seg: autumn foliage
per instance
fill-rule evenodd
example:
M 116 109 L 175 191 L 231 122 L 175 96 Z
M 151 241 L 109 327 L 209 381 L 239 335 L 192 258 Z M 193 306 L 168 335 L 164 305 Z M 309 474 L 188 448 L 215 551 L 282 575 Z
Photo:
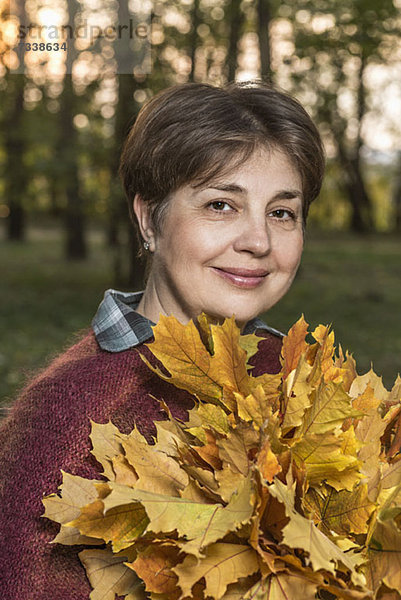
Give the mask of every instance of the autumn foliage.
M 373 371 L 358 377 L 352 356 L 335 353 L 333 332 L 320 324 L 313 333 L 314 343 L 306 342 L 307 325 L 302 317 L 291 329 L 283 344 L 281 374 L 254 376 L 248 362 L 261 339 L 254 335 L 241 336 L 233 318 L 214 326 L 205 315 L 183 327 L 174 317 L 163 317 L 154 329 L 155 341 L 148 346 L 167 371 L 147 365 L 161 377 L 193 394 L 197 400 L 186 423 L 175 420 L 162 402 L 168 420 L 157 423 L 157 438 L 151 446 L 136 429 L 124 436 L 113 424 L 92 424 L 93 453 L 103 468 L 103 480 L 93 481 L 64 473 L 61 494 L 45 498 L 45 516 L 62 525 L 54 542 L 92 546 L 79 554 L 93 588 L 91 600 L 114 600 L 116 593 L 130 600 L 149 598 L 156 600 L 269 600 L 350 599 L 401 600 L 401 378 L 389 393 Z

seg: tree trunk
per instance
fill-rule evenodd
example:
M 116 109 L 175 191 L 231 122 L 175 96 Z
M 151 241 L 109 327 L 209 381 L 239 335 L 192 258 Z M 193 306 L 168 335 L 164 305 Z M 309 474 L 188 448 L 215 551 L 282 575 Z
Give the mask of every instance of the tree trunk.
M 365 233 L 373 230 L 372 207 L 371 201 L 365 185 L 361 171 L 359 157 L 353 159 L 341 157 L 340 155 L 342 165 L 346 174 L 346 182 L 345 184 L 352 210 L 351 221 L 351 229 L 358 233 Z
M 228 81 L 234 81 L 238 65 L 238 47 L 244 16 L 244 15 L 240 8 L 241 0 L 231 0 L 229 11 L 229 24 L 230 28 L 228 44 L 227 67 L 227 75 Z
M 259 44 L 260 62 L 261 78 L 265 81 L 272 81 L 271 56 L 270 33 L 271 11 L 270 0 L 258 0 L 257 8 L 258 10 L 258 23 L 257 28 Z
M 66 241 L 65 248 L 67 260 L 81 260 L 87 257 L 87 247 L 85 237 L 85 224 L 83 200 L 80 196 L 78 156 L 78 146 L 77 133 L 73 123 L 75 97 L 73 88 L 72 75 L 66 74 L 64 81 L 64 88 L 60 101 L 60 138 L 63 142 L 60 158 L 62 162 L 63 174 L 63 182 L 66 199 L 66 205 L 64 217 Z
M 199 8 L 199 0 L 194 0 L 194 3 L 191 16 L 192 28 L 190 37 L 191 41 L 191 46 L 190 50 L 191 54 L 191 69 L 189 77 L 189 81 L 192 82 L 194 81 L 195 70 L 196 66 L 196 51 L 198 46 L 199 40 L 199 36 L 197 30 L 200 23 Z
M 352 160 L 349 165 L 349 180 L 348 184 L 349 196 L 352 207 L 351 229 L 356 232 L 363 233 L 374 230 L 371 206 L 371 201 L 364 183 L 359 164 L 359 161 L 352 162 Z
M 337 144 L 338 155 L 345 177 L 344 186 L 348 196 L 352 212 L 350 225 L 352 230 L 358 233 L 364 233 L 373 230 L 372 203 L 364 182 L 361 169 L 360 158 L 360 143 L 356 144 L 352 151 L 353 155 L 345 148 L 344 141 L 344 131 L 339 119 L 333 119 L 331 121 Z
M 79 176 L 78 145 L 78 135 L 73 120 L 76 110 L 76 100 L 71 72 L 77 53 L 74 44 L 68 44 L 66 61 L 67 73 L 64 79 L 64 87 L 60 97 L 59 126 L 57 145 L 61 166 L 61 184 L 65 194 L 66 204 L 64 213 L 65 239 L 65 255 L 67 260 L 84 260 L 87 255 L 87 247 L 85 235 L 85 218 L 84 201 L 80 194 Z M 78 2 L 72 0 L 68 5 L 70 22 L 74 22 L 79 6 Z
M 347 168 L 348 172 L 348 184 L 350 199 L 353 208 L 353 212 L 351 222 L 351 228 L 357 232 L 365 232 L 374 229 L 372 210 L 372 203 L 364 182 L 361 170 L 361 151 L 363 144 L 361 133 L 362 123 L 366 110 L 366 90 L 364 84 L 364 73 L 366 66 L 366 61 L 362 51 L 360 59 L 360 64 L 358 72 L 357 107 L 358 130 L 355 144 L 354 155 L 348 162 Z
M 13 91 L 10 95 L 12 105 L 11 109 L 7 114 L 4 130 L 5 162 L 5 198 L 10 211 L 7 221 L 7 236 L 10 241 L 23 241 L 25 237 L 25 214 L 23 203 L 26 193 L 28 177 L 24 163 L 25 145 L 25 135 L 23 123 L 24 113 L 24 94 L 25 78 L 23 74 L 9 75 L 9 87 L 13 86 Z

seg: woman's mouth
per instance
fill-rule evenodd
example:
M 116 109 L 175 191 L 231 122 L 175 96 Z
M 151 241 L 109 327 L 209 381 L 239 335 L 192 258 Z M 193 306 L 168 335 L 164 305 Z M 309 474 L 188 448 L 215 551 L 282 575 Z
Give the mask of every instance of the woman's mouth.
M 269 272 L 263 269 L 254 269 L 228 268 L 224 268 L 212 267 L 212 270 L 218 275 L 227 281 L 238 287 L 248 289 L 254 288 L 261 284 L 269 273 Z

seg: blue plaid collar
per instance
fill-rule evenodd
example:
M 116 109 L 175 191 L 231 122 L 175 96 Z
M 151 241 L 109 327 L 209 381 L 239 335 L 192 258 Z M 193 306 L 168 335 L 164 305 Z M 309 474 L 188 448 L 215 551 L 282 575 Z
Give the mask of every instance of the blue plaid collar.
M 135 311 L 142 297 L 143 292 L 129 293 L 110 289 L 105 292 L 104 297 L 92 321 L 92 325 L 97 341 L 102 349 L 111 352 L 120 352 L 139 345 L 153 337 L 152 327 L 156 324 Z M 255 333 L 258 328 L 282 337 L 282 333 L 268 326 L 260 318 L 254 318 L 247 323 L 242 334 Z

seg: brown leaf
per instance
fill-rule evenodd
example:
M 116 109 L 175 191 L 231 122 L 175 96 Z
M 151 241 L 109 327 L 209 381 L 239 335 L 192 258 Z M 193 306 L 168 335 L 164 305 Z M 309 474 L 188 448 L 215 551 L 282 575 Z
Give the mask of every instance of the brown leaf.
M 145 590 L 161 594 L 168 594 L 169 599 L 179 598 L 180 592 L 177 586 L 178 578 L 176 574 L 172 571 L 172 567 L 176 565 L 178 561 L 178 549 L 170 545 L 153 544 L 152 546 L 148 546 L 144 551 L 140 551 L 134 562 L 129 565 L 145 583 Z
M 317 526 L 328 535 L 332 530 L 341 535 L 349 535 L 349 533 L 361 534 L 367 532 L 369 519 L 372 513 L 375 509 L 375 504 L 369 501 L 367 494 L 367 484 L 360 484 L 354 488 L 351 492 L 344 490 L 338 492 L 329 487 L 323 488 L 318 491 L 312 488 L 308 492 L 305 498 L 305 506 Z
M 277 456 L 272 452 L 269 439 L 267 438 L 264 442 L 258 454 L 256 463 L 263 478 L 270 483 L 273 481 L 274 476 L 280 472 L 282 468 L 278 461 Z
M 136 472 L 123 455 L 119 455 L 112 458 L 112 467 L 115 474 L 115 482 L 129 486 L 134 486 L 138 479 Z
M 231 431 L 225 439 L 218 440 L 217 444 L 220 450 L 220 457 L 222 461 L 227 463 L 233 471 L 247 476 L 251 465 L 251 461 L 249 455 L 249 451 L 257 447 L 258 441 L 258 435 L 256 431 L 245 424 L 240 424 L 237 428 Z
M 194 446 L 193 448 L 199 455 L 203 460 L 216 470 L 219 470 L 221 467 L 221 461 L 219 457 L 219 450 L 217 445 L 215 436 L 209 431 L 205 430 L 206 443 L 202 446 Z
M 391 520 L 385 522 L 377 521 L 374 531 L 369 543 L 368 557 L 370 558 L 366 571 L 369 588 L 375 591 L 378 590 L 383 583 L 391 590 L 401 590 L 401 532 L 393 521 Z

